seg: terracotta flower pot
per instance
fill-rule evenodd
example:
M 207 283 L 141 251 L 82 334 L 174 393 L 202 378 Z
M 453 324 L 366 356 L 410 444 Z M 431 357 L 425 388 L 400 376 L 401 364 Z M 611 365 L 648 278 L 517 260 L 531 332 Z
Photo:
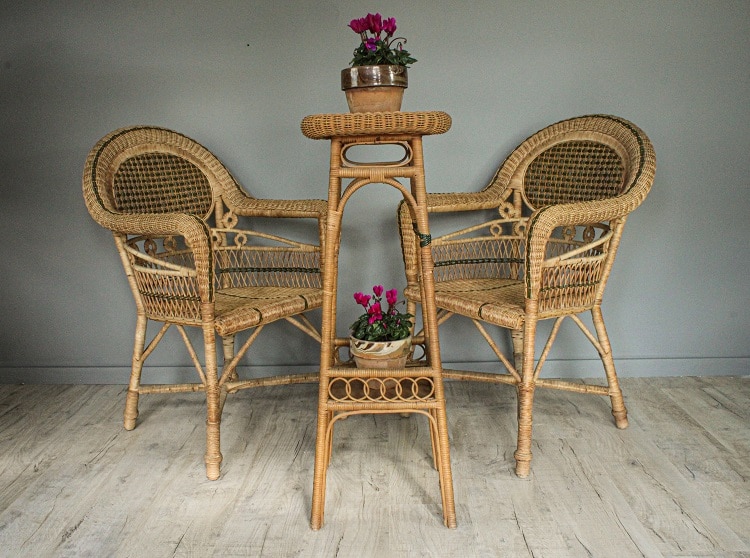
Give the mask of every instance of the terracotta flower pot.
M 356 66 L 344 69 L 341 73 L 341 87 L 345 92 L 350 112 L 376 112 L 399 111 L 401 107 L 404 89 L 408 86 L 408 75 L 406 66 L 390 65 L 373 65 L 371 66 Z

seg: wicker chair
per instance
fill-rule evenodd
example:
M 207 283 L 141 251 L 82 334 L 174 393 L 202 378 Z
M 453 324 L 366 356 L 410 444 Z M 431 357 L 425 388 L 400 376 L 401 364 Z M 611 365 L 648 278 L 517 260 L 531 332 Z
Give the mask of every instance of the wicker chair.
M 518 437 L 515 455 L 517 476 L 524 477 L 530 473 L 532 409 L 535 386 L 610 396 L 616 426 L 626 428 L 627 416 L 601 311 L 602 298 L 627 217 L 649 193 L 655 173 L 655 155 L 650 141 L 640 129 L 628 121 L 610 116 L 585 116 L 553 124 L 522 142 L 501 166 L 488 186 L 478 193 L 428 194 L 430 213 L 473 212 L 474 224 L 432 240 L 439 325 L 456 314 L 470 318 L 506 370 L 497 374 L 445 369 L 446 378 L 505 383 L 516 386 L 518 399 Z M 592 385 L 538 377 L 563 320 L 570 317 L 600 353 L 608 385 Z M 406 295 L 412 308 L 420 301 L 416 252 L 418 244 L 409 210 L 403 205 L 398 212 L 407 277 Z M 485 322 L 511 331 L 513 358 L 509 359 L 486 330 Z M 537 359 L 534 353 L 538 321 L 555 319 L 548 341 Z M 591 312 L 595 336 L 578 315 L 585 312 Z M 495 213 L 488 222 L 488 209 Z
M 133 127 L 116 130 L 100 140 L 88 154 L 83 177 L 83 193 L 88 210 L 97 223 L 112 231 L 136 302 L 137 318 L 131 376 L 126 398 L 124 425 L 127 430 L 135 428 L 140 393 L 205 391 L 207 408 L 207 446 L 205 458 L 207 477 L 214 480 L 220 475 L 220 421 L 226 394 L 248 387 L 317 380 L 317 373 L 244 380 L 237 375 L 237 363 L 267 324 L 284 318 L 320 343 L 320 333 L 304 313 L 322 306 L 319 245 L 293 241 L 271 234 L 239 228 L 247 218 L 316 218 L 318 241 L 324 236 L 326 204 L 323 200 L 261 200 L 247 195 L 214 154 L 186 136 L 157 127 Z M 175 326 L 183 338 L 201 381 L 182 385 L 142 385 L 140 380 L 143 364 L 171 326 Z M 200 326 L 205 351 L 203 367 L 184 326 Z M 163 327 L 145 345 L 148 321 L 161 322 Z M 224 362 L 219 375 L 216 334 L 222 338 Z M 239 349 L 235 352 L 235 335 L 246 330 L 253 330 Z

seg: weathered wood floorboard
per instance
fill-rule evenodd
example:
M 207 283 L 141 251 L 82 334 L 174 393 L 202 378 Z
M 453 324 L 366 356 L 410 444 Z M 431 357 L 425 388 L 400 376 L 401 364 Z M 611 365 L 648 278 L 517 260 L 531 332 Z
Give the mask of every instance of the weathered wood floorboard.
M 515 392 L 509 386 L 448 382 L 447 391 L 458 530 L 443 528 L 437 472 L 433 469 L 427 420 L 424 416 L 373 415 L 353 417 L 337 423 L 328 478 L 325 526 L 318 533 L 309 530 L 317 391 L 316 385 L 281 386 L 241 392 L 228 398 L 222 424 L 222 478 L 208 482 L 204 476 L 205 406 L 202 394 L 144 395 L 137 428 L 130 433 L 122 430 L 123 386 L 0 386 L 0 556 L 336 556 L 340 557 L 457 556 L 613 556 L 750 556 L 750 377 L 626 379 L 622 380 L 631 423 L 627 430 L 615 429 L 606 398 L 538 389 L 535 403 L 532 475 L 525 481 L 514 476 Z

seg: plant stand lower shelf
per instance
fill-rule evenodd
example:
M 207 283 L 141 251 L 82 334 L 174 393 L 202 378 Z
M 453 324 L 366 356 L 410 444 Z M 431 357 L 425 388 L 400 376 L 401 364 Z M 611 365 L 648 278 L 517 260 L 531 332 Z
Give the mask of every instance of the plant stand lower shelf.
M 327 226 L 323 267 L 323 310 L 316 448 L 311 517 L 311 527 L 316 530 L 323 526 L 327 469 L 332 455 L 334 425 L 338 420 L 354 414 L 379 413 L 422 414 L 429 420 L 434 465 L 438 472 L 444 524 L 455 529 L 456 523 L 442 367 L 439 348 L 433 277 L 433 264 L 431 252 L 422 146 L 422 136 L 445 133 L 450 127 L 451 119 L 445 112 L 399 112 L 323 114 L 304 117 L 301 130 L 308 138 L 330 140 L 330 166 Z M 344 209 L 351 196 L 363 187 L 373 183 L 386 184 L 399 190 L 415 217 L 419 245 L 415 246 L 421 262 L 422 314 L 423 331 L 415 336 L 412 345 L 421 348 L 421 357 L 402 368 L 375 369 L 357 368 L 341 359 L 338 352 L 348 345 L 348 339 L 336 337 L 336 314 L 338 274 L 338 258 Z M 404 150 L 404 157 L 398 161 L 360 163 L 349 159 L 346 152 L 353 146 L 384 145 L 400 145 Z M 396 178 L 408 179 L 409 187 L 405 187 Z

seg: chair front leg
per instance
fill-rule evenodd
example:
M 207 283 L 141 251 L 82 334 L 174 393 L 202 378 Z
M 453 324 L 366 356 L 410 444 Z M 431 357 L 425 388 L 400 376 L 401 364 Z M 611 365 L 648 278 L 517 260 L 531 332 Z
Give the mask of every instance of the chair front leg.
M 527 311 L 527 318 L 524 326 L 523 337 L 523 346 L 521 380 L 517 387 L 518 409 L 518 429 L 517 448 L 514 454 L 516 461 L 516 475 L 524 479 L 529 475 L 532 456 L 531 448 L 532 442 L 533 403 L 535 388 L 534 368 L 535 346 L 535 339 L 537 320 L 533 311 L 531 318 Z M 535 301 L 527 301 L 527 304 L 535 304 Z
M 140 388 L 140 381 L 143 366 L 145 339 L 148 320 L 144 314 L 139 313 L 137 319 L 131 369 L 131 373 L 127 393 L 124 414 L 124 428 L 127 430 L 133 430 L 136 425 L 136 420 L 138 416 L 138 408 Z
M 523 341 L 524 337 L 522 328 L 518 330 L 511 330 L 511 338 L 513 350 L 514 361 L 514 365 L 517 373 L 522 377 L 523 367 L 523 358 L 524 350 Z
M 220 396 L 221 390 L 218 384 L 218 372 L 216 338 L 212 322 L 203 324 L 203 330 L 205 353 L 205 369 L 206 383 L 205 387 L 207 411 L 206 432 L 206 452 L 205 457 L 206 473 L 208 480 L 215 480 L 219 478 L 222 458 L 220 447 L 221 400 Z

